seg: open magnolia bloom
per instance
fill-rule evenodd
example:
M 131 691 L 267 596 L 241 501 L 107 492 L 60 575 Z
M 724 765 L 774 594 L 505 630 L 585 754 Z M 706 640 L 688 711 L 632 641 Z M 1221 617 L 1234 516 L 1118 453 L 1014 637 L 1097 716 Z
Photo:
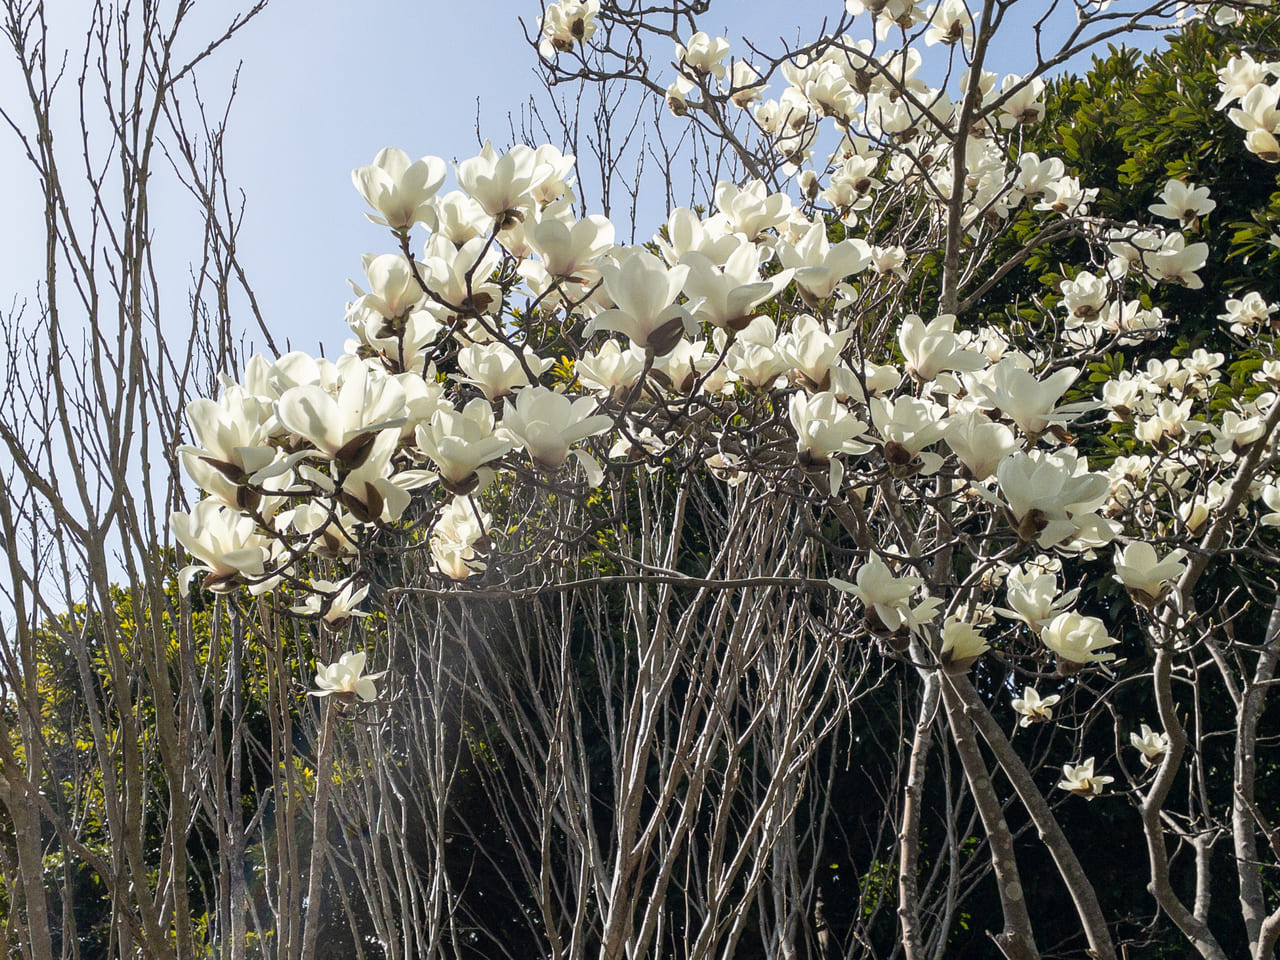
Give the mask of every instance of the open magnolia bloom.
M 853 372 L 841 367 L 841 354 L 852 335 L 852 328 L 828 332 L 824 325 L 807 312 L 794 318 L 791 331 L 776 339 L 776 351 L 791 366 L 793 379 L 812 392 L 831 390 L 839 395 L 849 395 Z
M 1089 757 L 1079 764 L 1063 764 L 1063 779 L 1058 783 L 1058 787 L 1089 799 L 1102 795 L 1107 784 L 1114 782 L 1114 777 L 1094 775 L 1094 757 Z
M 430 549 L 436 569 L 451 579 L 463 580 L 485 569 L 484 546 L 487 528 L 491 521 L 489 514 L 479 510 L 470 497 L 455 497 L 440 515 L 430 536 Z
M 799 391 L 789 398 L 789 411 L 791 422 L 797 433 L 797 448 L 801 465 L 824 464 L 835 453 L 863 454 L 873 449 L 868 445 L 855 439 L 866 433 L 867 425 L 855 418 L 832 392 L 822 392 L 811 396 Z
M 372 367 L 358 363 L 344 365 L 341 382 L 335 393 L 315 384 L 304 384 L 285 390 L 276 406 L 277 417 L 281 425 L 300 439 L 310 444 L 327 459 L 338 461 L 351 468 L 360 466 L 372 446 L 377 432 L 386 427 L 398 427 L 405 412 L 405 392 L 396 379 Z
M 551 166 L 540 162 L 533 148 L 523 144 L 517 144 L 500 157 L 490 142 L 486 141 L 480 154 L 455 165 L 455 174 L 460 187 L 482 207 L 487 215 L 497 220 L 501 226 L 508 226 L 524 220 L 536 202 L 531 192 L 544 180 L 555 172 Z
M 523 360 L 506 344 L 496 341 L 489 343 L 474 343 L 458 351 L 457 363 L 465 376 L 457 378 L 462 382 L 473 384 L 492 402 L 512 393 L 517 388 L 531 384 L 529 373 L 539 376 L 552 366 L 554 360 L 541 358 L 527 348 L 523 349 Z
M 602 396 L 619 395 L 629 390 L 640 377 L 645 365 L 644 350 L 635 346 L 624 350 L 617 340 L 606 340 L 594 355 L 586 354 L 574 364 L 574 370 L 583 386 Z
M 954 617 L 948 617 L 941 629 L 941 647 L 939 653 L 939 659 L 946 671 L 953 673 L 963 673 L 968 671 L 981 655 L 990 649 L 990 645 L 976 625 Z
M 187 552 L 201 562 L 184 568 L 178 573 L 181 593 L 186 596 L 193 575 L 202 571 L 208 574 L 203 585 L 205 589 L 223 593 L 230 592 L 247 581 L 264 575 L 264 565 L 271 555 L 271 541 L 260 533 L 252 518 L 213 499 L 205 499 L 196 504 L 189 514 L 176 512 L 171 515 L 170 524 L 175 536 Z M 257 590 L 269 589 L 269 582 L 256 586 Z
M 1073 611 L 1060 614 L 1041 630 L 1040 636 L 1041 642 L 1062 660 L 1075 667 L 1087 664 L 1104 662 L 1116 659 L 1114 653 L 1099 652 L 1120 642 L 1107 634 L 1105 623 L 1095 617 L 1085 616 Z
M 475 397 L 460 411 L 441 409 L 435 413 L 430 423 L 418 426 L 414 435 L 418 448 L 433 461 L 446 488 L 456 494 L 470 493 L 483 484 L 477 473 L 483 465 L 508 453 L 514 444 L 508 435 L 496 435 L 492 408 L 489 402 Z
M 694 333 L 696 328 L 687 310 L 674 303 L 684 284 L 690 268 L 682 263 L 669 269 L 648 251 L 634 247 L 620 255 L 620 263 L 603 260 L 598 264 L 606 291 L 616 306 L 594 317 L 586 331 L 611 330 L 624 334 L 636 345 L 659 356 L 669 353 L 684 335 Z
M 883 455 L 898 476 L 903 470 L 918 471 L 927 475 L 936 472 L 943 463 L 943 457 L 933 452 L 924 452 L 924 448 L 942 439 L 945 428 L 945 410 L 933 402 L 908 396 L 900 396 L 895 402 L 876 397 L 869 402 L 872 424 L 883 440 Z
M 891 569 L 874 553 L 867 561 L 859 567 L 854 584 L 834 577 L 827 581 L 835 588 L 858 598 L 864 605 L 873 628 L 893 633 L 905 626 L 915 628 L 932 619 L 942 602 L 936 598 L 927 598 L 913 609 L 909 601 L 923 582 L 919 577 L 910 576 L 896 577 Z M 972 638 L 966 634 L 963 638 L 958 635 L 954 638 L 967 648 L 972 645 Z
M 904 356 L 907 371 L 921 381 L 931 381 L 944 371 L 974 371 L 982 369 L 987 365 L 986 357 L 968 349 L 954 332 L 955 316 L 940 315 L 926 325 L 919 316 L 912 314 L 905 317 L 899 327 L 898 342 Z
M 737 331 L 749 324 L 754 316 L 756 307 L 777 295 L 791 281 L 792 271 L 785 270 L 765 280 L 759 278 L 759 252 L 753 244 L 743 242 L 730 256 L 722 268 L 700 251 L 689 251 L 681 256 L 680 262 L 690 268 L 683 288 L 691 300 L 691 312 L 694 320 Z
M 996 475 L 1000 492 L 1008 503 L 1010 514 L 1019 535 L 1026 542 L 1036 541 L 1045 548 L 1063 545 L 1068 541 L 1078 541 L 1081 546 L 1096 546 L 1109 541 L 1118 532 L 1119 526 L 1093 513 L 1108 499 L 1110 483 L 1106 475 L 1088 472 L 1088 463 L 1070 447 L 1053 454 L 1036 450 L 1030 453 L 1014 452 L 999 463 Z M 976 488 L 981 495 L 990 496 L 983 488 Z
M 998 409 L 1006 417 L 1012 420 L 1028 436 L 1037 437 L 1052 425 L 1066 423 L 1082 412 L 1095 408 L 1097 404 L 1091 400 L 1057 407 L 1058 400 L 1079 376 L 1079 369 L 1072 367 L 1062 368 L 1043 380 L 1038 379 L 1012 358 L 1005 358 L 981 375 L 965 379 L 979 407 Z
M 1183 562 L 1188 553 L 1181 548 L 1171 551 L 1163 560 L 1159 559 L 1153 546 L 1143 541 L 1135 541 L 1116 551 L 1114 579 L 1123 584 L 1133 599 L 1151 609 L 1164 598 L 1172 585 L 1187 568 Z
M 368 584 L 356 590 L 354 580 L 349 579 L 341 584 L 323 580 L 316 580 L 311 583 L 312 592 L 305 597 L 301 603 L 291 608 L 291 612 L 307 616 L 317 617 L 334 629 L 340 628 L 353 618 L 363 618 L 370 615 L 357 609 L 368 593 Z
M 584 43 L 592 37 L 597 28 L 595 21 L 600 9 L 599 0 L 558 0 L 546 8 L 545 15 L 537 19 L 542 38 L 538 48 L 540 55 L 549 60 L 558 52 L 570 52 L 576 43 Z
M 442 158 L 427 156 L 413 163 L 402 149 L 387 147 L 378 153 L 372 164 L 352 171 L 352 183 L 377 214 L 365 214 L 370 221 L 402 232 L 416 223 L 423 223 L 433 230 L 435 226 L 435 215 L 431 202 L 446 176 L 446 167 Z
M 1052 719 L 1052 707 L 1060 701 L 1060 695 L 1054 694 L 1042 698 L 1033 687 L 1025 686 L 1021 698 L 1015 698 L 1012 702 L 1013 709 L 1020 715 L 1019 726 L 1026 727 L 1033 723 L 1044 722 Z
M 506 400 L 501 430 L 511 437 L 516 445 L 528 453 L 535 466 L 545 470 L 557 470 L 564 464 L 574 443 L 604 432 L 612 426 L 612 417 L 594 413 L 598 405 L 593 397 L 581 397 L 574 401 L 541 385 L 518 391 L 513 405 L 510 399 Z M 599 482 L 600 474 L 594 460 L 582 451 L 575 451 L 583 461 L 594 485 Z
M 1142 764 L 1149 768 L 1158 762 L 1169 750 L 1170 742 L 1168 734 L 1160 731 L 1154 731 L 1147 723 L 1141 723 L 1141 733 L 1135 732 L 1130 734 L 1130 744 L 1140 751 Z
M 1020 444 L 1012 429 L 1005 424 L 993 421 L 979 410 L 974 409 L 964 414 L 950 417 L 946 420 L 945 440 L 973 480 L 982 481 L 994 475 L 1000 462 L 1019 448 Z
M 197 444 L 178 447 L 187 474 L 205 491 L 230 507 L 247 508 L 257 496 L 244 486 L 249 478 L 275 461 L 280 452 L 268 442 L 273 415 L 273 405 L 235 384 L 224 389 L 218 401 L 202 398 L 193 401 L 186 406 L 186 417 Z
M 363 675 L 367 654 L 363 651 L 354 653 L 350 652 L 343 653 L 337 662 L 327 665 L 318 663 L 315 681 L 318 690 L 310 691 L 311 696 L 322 697 L 332 695 L 353 699 L 357 697 L 366 702 L 376 699 L 377 691 L 374 682 L 385 675 L 385 671 L 369 675 Z
M 1023 620 L 1036 635 L 1061 613 L 1066 611 L 1075 600 L 1079 592 L 1078 587 L 1059 596 L 1057 579 L 1055 574 L 1029 564 L 1011 568 L 1006 577 L 1006 598 L 1010 608 L 996 608 L 995 612 L 1006 617 Z

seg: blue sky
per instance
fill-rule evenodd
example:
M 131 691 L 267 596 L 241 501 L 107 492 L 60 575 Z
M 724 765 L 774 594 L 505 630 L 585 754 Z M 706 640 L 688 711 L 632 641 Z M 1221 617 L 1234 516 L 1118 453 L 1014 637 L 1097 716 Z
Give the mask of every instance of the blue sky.
M 274 335 L 300 349 L 339 352 L 346 335 L 342 309 L 350 294 L 346 279 L 359 277 L 361 253 L 388 250 L 386 232 L 363 219 L 363 203 L 350 184 L 350 169 L 369 162 L 381 147 L 395 144 L 415 157 L 430 153 L 452 160 L 474 155 L 480 143 L 476 130 L 500 144 L 509 140 L 509 116 L 542 90 L 535 73 L 536 54 L 526 44 L 518 17 L 523 16 L 532 31 L 539 8 L 537 0 L 474 0 L 462 3 L 403 0 L 368 0 L 363 3 L 277 0 L 206 69 L 201 91 L 211 105 L 224 101 L 233 69 L 241 68 L 226 148 L 231 181 L 244 191 L 246 207 L 239 247 Z M 37 187 L 9 131 L 0 131 L 0 174 L 6 184 L 25 184 L 4 203 L 9 228 L 0 232 L 0 308 L 32 294 L 41 269 L 41 244 L 30 241 L 40 224 Z M 710 31 L 727 33 L 738 51 L 742 35 L 775 49 L 782 37 L 817 36 L 824 17 L 840 14 L 840 0 L 808 0 L 763 4 L 720 0 L 701 24 Z M 168 191 L 156 230 L 181 238 L 197 224 L 182 196 Z M 54 41 L 76 43 L 87 0 L 57 0 Z M 180 308 L 188 282 L 182 242 L 165 246 L 163 268 L 173 276 L 168 293 Z M 1029 44 L 1002 43 L 991 58 L 1001 72 L 1026 70 Z M 194 34 L 225 20 L 228 3 L 197 4 Z M 0 101 L 10 106 L 18 76 L 8 61 L 0 65 Z M 657 223 L 641 226 L 640 236 L 650 233 Z

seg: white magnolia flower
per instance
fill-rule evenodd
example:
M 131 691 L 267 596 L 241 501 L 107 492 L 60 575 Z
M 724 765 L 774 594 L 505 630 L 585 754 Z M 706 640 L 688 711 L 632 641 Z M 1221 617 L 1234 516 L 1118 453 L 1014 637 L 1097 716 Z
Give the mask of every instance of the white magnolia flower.
M 1106 502 L 1111 487 L 1106 475 L 1089 472 L 1087 462 L 1071 448 L 1065 448 L 1056 453 L 1033 452 L 1029 454 L 1018 451 L 1003 459 L 997 468 L 997 482 L 1023 541 L 1037 540 L 1042 547 L 1053 547 L 1078 537 L 1107 543 L 1119 529 L 1093 513 Z
M 742 329 L 753 319 L 758 306 L 776 296 L 791 281 L 792 271 L 784 270 L 764 281 L 759 278 L 759 252 L 753 244 L 743 242 L 721 268 L 702 252 L 690 251 L 681 256 L 681 263 L 690 268 L 683 289 L 691 301 L 691 310 L 694 320 L 735 331 Z
M 190 514 L 176 512 L 170 515 L 170 526 L 179 542 L 190 555 L 201 562 L 185 567 L 179 573 L 179 584 L 183 595 L 187 593 L 192 577 L 200 571 L 208 572 L 203 588 L 216 592 L 230 592 L 243 579 L 260 577 L 264 572 L 264 565 L 270 555 L 270 541 L 260 533 L 254 519 L 211 498 L 196 503 Z
M 1068 422 L 1081 412 L 1094 406 L 1090 401 L 1056 407 L 1057 402 L 1079 375 L 1078 367 L 1064 367 L 1042 380 L 1023 368 L 1013 358 L 1007 357 L 982 374 L 966 378 L 966 384 L 980 407 L 997 409 L 1014 422 L 1029 436 L 1038 436 L 1052 425 Z
M 460 412 L 447 408 L 436 411 L 429 424 L 419 425 L 414 433 L 418 448 L 434 462 L 447 489 L 457 494 L 470 493 L 482 484 L 483 478 L 476 472 L 485 465 L 512 450 L 513 442 L 507 435 L 495 435 L 492 408 L 489 402 L 475 397 Z
M 1060 695 L 1055 694 L 1042 698 L 1034 688 L 1027 686 L 1023 690 L 1022 697 L 1013 700 L 1012 705 L 1015 711 L 1020 714 L 1019 726 L 1026 727 L 1033 723 L 1044 722 L 1052 719 L 1052 707 L 1060 701 Z
M 870 618 L 889 632 L 895 632 L 908 622 L 911 598 L 923 581 L 918 577 L 911 576 L 895 577 L 891 568 L 873 553 L 865 564 L 860 565 L 854 584 L 837 578 L 829 578 L 829 583 L 838 590 L 853 595 L 862 601 Z
M 415 223 L 425 223 L 430 229 L 435 229 L 435 213 L 431 202 L 446 176 L 445 162 L 440 158 L 428 156 L 411 163 L 408 155 L 400 149 L 388 147 L 378 153 L 372 164 L 352 171 L 353 184 L 377 214 L 365 214 L 371 221 L 399 231 L 406 230 Z
M 357 362 L 344 368 L 340 385 L 333 393 L 316 384 L 305 384 L 285 390 L 276 406 L 277 419 L 288 431 L 311 445 L 328 459 L 340 461 L 353 468 L 358 467 L 374 441 L 376 433 L 391 427 L 398 429 L 405 412 L 405 393 L 398 380 L 380 370 Z
M 1060 595 L 1055 573 L 1033 564 L 1011 567 L 1006 577 L 1006 600 L 1009 608 L 996 608 L 996 612 L 1011 619 L 1019 619 L 1026 623 L 1034 633 L 1039 634 L 1045 626 L 1067 609 L 1075 600 L 1079 592 L 1078 587 Z
M 512 349 L 502 342 L 496 341 L 489 343 L 475 343 L 457 352 L 457 363 L 464 376 L 457 378 L 462 382 L 476 385 L 490 401 L 495 401 L 531 383 L 529 372 L 538 377 L 553 365 L 554 360 L 541 358 L 527 348 L 523 348 L 523 362 Z
M 1147 723 L 1141 723 L 1141 734 L 1135 732 L 1130 734 L 1130 744 L 1140 751 L 1143 765 L 1149 768 L 1159 761 L 1169 750 L 1170 742 L 1168 733 L 1153 730 Z
M 491 523 L 491 515 L 478 509 L 473 498 L 458 496 L 443 510 L 432 531 L 430 538 L 430 549 L 436 568 L 451 579 L 463 580 L 485 569 L 484 557 L 486 532 Z
M 541 56 L 548 59 L 554 58 L 557 52 L 571 52 L 576 43 L 584 43 L 592 37 L 598 27 L 595 21 L 600 9 L 599 0 L 558 0 L 546 8 L 545 15 L 537 19 L 542 39 L 538 48 Z
M 726 68 L 721 62 L 728 52 L 730 47 L 728 40 L 722 37 L 712 39 L 706 32 L 698 31 L 689 39 L 688 45 L 676 43 L 676 62 L 696 76 L 703 76 L 710 74 L 721 80 L 725 76 Z
M 1018 449 L 1019 443 L 1012 429 L 1004 424 L 992 421 L 976 408 L 963 415 L 950 417 L 946 422 L 945 440 L 974 481 L 982 481 L 994 475 L 1001 460 Z
M 715 204 L 729 231 L 740 234 L 748 241 L 756 241 L 767 230 L 781 225 L 793 211 L 790 197 L 782 193 L 770 193 L 766 185 L 760 180 L 753 180 L 741 187 L 726 181 L 717 182 L 714 194 Z
M 744 109 L 757 100 L 761 98 L 766 87 L 761 81 L 760 74 L 751 64 L 744 60 L 734 60 L 730 74 L 731 84 L 729 89 L 731 102 L 738 107 Z
M 1044 627 L 1040 635 L 1041 641 L 1062 660 L 1078 665 L 1103 662 L 1115 659 L 1115 654 L 1099 652 L 1105 648 L 1120 642 L 1107 634 L 1105 625 L 1101 620 L 1072 611 L 1060 614 Z
M 587 334 L 599 330 L 612 330 L 625 334 L 636 345 L 660 356 L 671 351 L 683 335 L 695 333 L 695 327 L 686 309 L 674 303 L 684 284 L 690 269 L 687 265 L 682 264 L 669 268 L 643 248 L 630 248 L 622 255 L 620 264 L 602 260 L 599 266 L 607 293 L 616 306 L 596 316 L 589 324 Z
M 1225 304 L 1226 312 L 1218 316 L 1218 319 L 1230 325 L 1230 331 L 1238 336 L 1250 336 L 1255 329 L 1271 323 L 1271 316 L 1280 310 L 1280 306 L 1267 303 L 1259 293 L 1252 291 L 1237 299 L 1228 299 Z
M 545 269 L 551 277 L 581 281 L 597 275 L 593 265 L 595 260 L 612 247 L 615 234 L 615 227 L 605 216 L 592 215 L 569 224 L 552 217 L 542 216 L 527 233 L 528 244 L 541 258 Z
M 369 675 L 363 673 L 367 655 L 363 650 L 357 653 L 347 652 L 342 654 L 337 662 L 327 665 L 318 662 L 315 680 L 318 690 L 311 691 L 309 695 L 320 697 L 335 695 L 352 699 L 358 696 L 363 701 L 368 702 L 376 699 L 378 693 L 373 682 L 385 675 L 385 671 Z
M 855 439 L 867 431 L 867 425 L 859 420 L 830 392 L 821 392 L 811 396 L 800 391 L 789 398 L 789 413 L 792 424 L 797 433 L 797 447 L 802 465 L 824 463 L 835 453 L 861 454 L 868 452 L 872 447 Z
M 980 656 L 991 648 L 981 632 L 975 625 L 952 616 L 946 619 L 940 631 L 942 642 L 939 657 L 943 666 L 948 672 L 961 673 L 968 671 Z
M 555 172 L 552 166 L 540 162 L 533 148 L 518 143 L 501 157 L 487 140 L 480 154 L 455 165 L 455 174 L 460 187 L 481 206 L 490 217 L 498 219 L 501 225 L 508 226 L 524 220 L 536 203 L 532 191 Z
M 795 380 L 810 390 L 817 391 L 831 389 L 838 393 L 847 393 L 842 377 L 834 375 L 839 368 L 841 354 L 853 333 L 851 328 L 829 333 L 823 324 L 806 312 L 794 318 L 791 331 L 776 340 L 776 351 L 792 368 Z
M 527 452 L 535 465 L 543 470 L 555 470 L 564 464 L 570 453 L 572 445 L 585 438 L 603 433 L 613 425 L 612 417 L 593 413 L 598 407 L 595 398 L 585 396 L 572 401 L 568 397 L 542 386 L 537 386 L 518 391 L 514 403 L 507 397 L 501 429 Z
M 577 361 L 574 368 L 582 385 L 600 395 L 606 396 L 627 391 L 632 387 L 643 371 L 645 361 L 643 348 L 631 347 L 624 350 L 616 340 L 607 340 L 594 355 L 588 354 Z
M 926 325 L 919 316 L 912 314 L 903 320 L 898 333 L 898 343 L 904 355 L 906 370 L 921 381 L 931 381 L 944 371 L 976 371 L 986 366 L 986 359 L 982 354 L 969 350 L 954 332 L 955 317 L 951 315 L 940 315 Z
M 318 617 L 332 628 L 339 628 L 353 618 L 363 618 L 369 615 L 357 609 L 368 593 L 368 584 L 356 590 L 354 579 L 349 579 L 340 584 L 324 580 L 316 580 L 311 583 L 311 591 L 300 604 L 291 607 L 291 611 L 302 615 Z
M 1148 209 L 1154 214 L 1163 218 L 1177 220 L 1186 225 L 1216 208 L 1216 201 L 1210 199 L 1208 187 L 1199 187 L 1192 183 L 1184 183 L 1178 180 L 1168 180 L 1160 195 L 1161 202 L 1150 205 Z
M 794 269 L 795 280 L 808 301 L 816 303 L 830 298 L 846 277 L 865 270 L 871 261 L 869 244 L 860 239 L 845 239 L 834 245 L 829 243 L 824 222 L 813 225 L 796 243 L 780 242 L 778 249 L 779 257 L 784 267 Z
M 1183 562 L 1187 554 L 1183 548 L 1175 549 L 1160 561 L 1152 545 L 1143 541 L 1134 541 L 1121 550 L 1117 549 L 1113 577 L 1124 585 L 1134 600 L 1150 608 L 1155 606 L 1168 592 L 1171 586 L 1187 568 Z
M 1089 757 L 1078 765 L 1066 764 L 1062 767 L 1064 779 L 1057 784 L 1059 788 L 1090 799 L 1103 793 L 1106 785 L 1114 781 L 1114 777 L 1094 775 L 1094 757 Z

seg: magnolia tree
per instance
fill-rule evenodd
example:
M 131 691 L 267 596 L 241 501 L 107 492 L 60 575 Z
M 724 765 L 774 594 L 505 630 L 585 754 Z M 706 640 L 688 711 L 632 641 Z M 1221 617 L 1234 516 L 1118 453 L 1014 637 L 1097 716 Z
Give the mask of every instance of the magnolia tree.
M 352 177 L 388 247 L 365 258 L 342 357 L 256 356 L 212 398 L 190 403 L 181 461 L 204 498 L 170 522 L 189 559 L 181 584 L 308 624 L 311 838 L 301 919 L 278 955 L 314 957 L 327 924 L 358 925 L 369 956 L 948 957 L 960 929 L 985 928 L 1002 956 L 1120 956 L 1143 942 L 1209 958 L 1273 956 L 1280 932 L 1276 831 L 1257 784 L 1270 774 L 1263 717 L 1280 649 L 1273 527 L 1280 524 L 1273 305 L 1253 290 L 1221 296 L 1221 342 L 1231 348 L 1170 351 L 1180 320 L 1151 305 L 1161 285 L 1226 288 L 1231 264 L 1208 262 L 1215 185 L 1169 180 L 1141 223 L 1094 216 L 1095 191 L 1056 157 L 1022 149 L 1044 112 L 1045 75 L 1096 42 L 1205 16 L 1229 44 L 1235 22 L 1267 11 L 1084 3 L 1025 14 L 1020 3 L 834 2 L 825 34 L 774 53 L 702 31 L 708 3 L 639 4 L 562 0 L 544 6 L 530 35 L 551 83 L 636 87 L 671 111 L 662 130 L 693 129 L 740 177 L 715 184 L 709 207 L 675 208 L 649 243 L 620 245 L 614 223 L 578 204 L 573 158 L 556 145 L 491 147 L 453 165 L 387 147 Z M 1235 47 L 1219 73 L 1220 102 L 1260 166 L 1280 160 L 1280 67 Z M 1033 252 L 1075 258 L 1054 295 L 1004 306 L 989 299 Z M 1093 818 L 1146 855 L 1119 892 L 1096 886 Z M 1015 217 L 1034 223 L 1018 256 L 994 256 Z M 997 52 L 1035 49 L 1028 75 L 1000 75 Z

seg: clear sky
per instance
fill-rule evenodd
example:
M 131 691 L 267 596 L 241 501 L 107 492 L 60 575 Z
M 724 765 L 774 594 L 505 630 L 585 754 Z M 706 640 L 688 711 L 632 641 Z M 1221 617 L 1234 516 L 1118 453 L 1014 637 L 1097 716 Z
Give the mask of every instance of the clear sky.
M 244 191 L 246 205 L 240 250 L 273 333 L 298 348 L 337 353 L 347 335 L 342 313 L 350 292 L 345 280 L 360 277 L 360 254 L 389 249 L 386 232 L 363 219 L 364 204 L 349 182 L 352 168 L 369 162 L 381 147 L 395 144 L 415 157 L 431 153 L 454 161 L 474 154 L 485 135 L 501 145 L 510 139 L 508 117 L 542 90 L 535 73 L 536 54 L 526 43 L 518 17 L 523 16 L 531 31 L 540 8 L 536 0 L 363 0 L 277 0 L 208 66 L 201 92 L 212 105 L 224 101 L 231 72 L 241 65 L 226 147 L 231 180 Z M 0 129 L 0 170 L 7 196 L 1 207 L 8 225 L 0 234 L 0 307 L 31 296 L 41 269 L 42 243 L 31 241 L 39 226 L 38 188 L 10 133 Z M 738 51 L 743 35 L 776 50 L 782 37 L 817 36 L 824 18 L 840 15 L 841 0 L 790 0 L 784 4 L 718 0 L 702 23 L 710 32 L 725 30 Z M 54 41 L 77 44 L 87 0 L 55 0 Z M 1027 70 L 1030 46 L 1022 42 L 1001 44 L 991 58 L 1002 72 Z M 187 281 L 186 260 L 177 245 L 165 249 L 165 271 L 174 274 L 169 296 L 184 298 Z M 208 0 L 197 4 L 193 35 L 225 20 L 232 3 Z M 9 55 L 0 67 L 0 103 L 11 107 L 19 79 Z M 182 221 L 167 223 L 159 211 L 158 229 L 182 231 Z M 185 207 L 181 197 L 173 196 L 175 210 Z M 646 236 L 657 223 L 639 230 Z

